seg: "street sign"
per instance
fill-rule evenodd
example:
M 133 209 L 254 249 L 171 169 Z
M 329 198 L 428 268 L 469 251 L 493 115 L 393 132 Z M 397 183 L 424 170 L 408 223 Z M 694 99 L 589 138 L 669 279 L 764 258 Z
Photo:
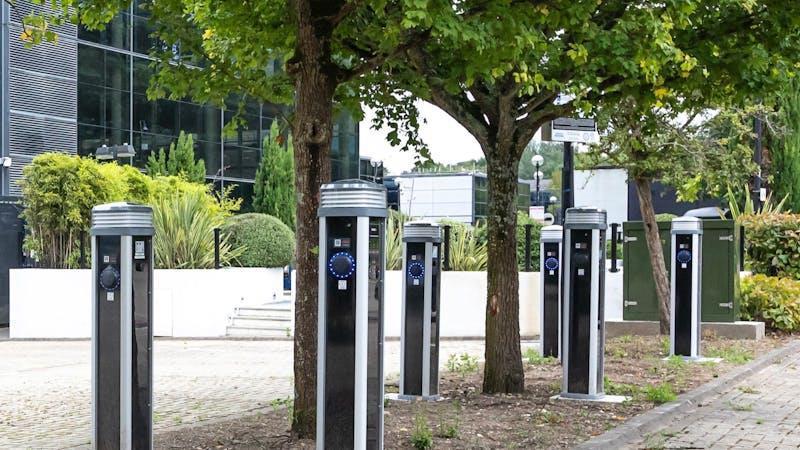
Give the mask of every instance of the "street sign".
M 592 119 L 557 118 L 542 127 L 542 140 L 546 141 L 565 142 L 590 143 L 595 143 L 599 142 L 599 135 L 596 129 L 596 122 Z
M 529 206 L 529 218 L 542 222 L 545 220 L 545 210 L 544 206 Z

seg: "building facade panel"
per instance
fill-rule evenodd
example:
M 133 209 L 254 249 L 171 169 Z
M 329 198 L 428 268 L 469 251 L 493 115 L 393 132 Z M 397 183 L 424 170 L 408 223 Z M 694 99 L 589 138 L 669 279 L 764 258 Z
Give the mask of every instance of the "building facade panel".
M 154 44 L 146 13 L 136 1 L 103 30 L 88 30 L 69 24 L 52 27 L 59 35 L 57 43 L 44 43 L 28 48 L 23 40 L 22 19 L 33 12 L 46 12 L 45 7 L 18 0 L 12 8 L 0 0 L 8 27 L 0 29 L 0 86 L 8 85 L 8 105 L 0 109 L 0 156 L 12 156 L 13 166 L 3 171 L 0 185 L 9 185 L 13 194 L 19 194 L 17 186 L 24 166 L 40 153 L 56 150 L 91 157 L 99 146 L 132 143 L 137 153 L 131 163 L 144 170 L 149 155 L 175 142 L 182 131 L 193 136 L 195 156 L 204 160 L 208 179 L 220 188 L 235 185 L 234 193 L 245 198 L 245 210 L 249 204 L 256 170 L 261 159 L 263 141 L 273 121 L 285 112 L 286 107 L 248 101 L 240 118 L 244 125 L 233 131 L 224 129 L 234 118 L 239 102 L 233 98 L 224 109 L 211 105 L 198 104 L 188 100 L 148 100 L 147 93 L 151 72 L 148 53 Z M 331 156 L 333 179 L 358 178 L 358 123 L 346 114 L 336 118 Z

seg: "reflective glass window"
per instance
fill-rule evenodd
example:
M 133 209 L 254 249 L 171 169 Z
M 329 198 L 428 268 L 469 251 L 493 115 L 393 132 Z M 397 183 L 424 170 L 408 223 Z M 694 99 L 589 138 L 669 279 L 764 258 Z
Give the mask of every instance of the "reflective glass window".
M 130 49 L 130 16 L 124 13 L 116 16 L 107 24 L 103 30 L 89 30 L 81 25 L 78 29 L 78 38 L 82 40 L 126 50 Z

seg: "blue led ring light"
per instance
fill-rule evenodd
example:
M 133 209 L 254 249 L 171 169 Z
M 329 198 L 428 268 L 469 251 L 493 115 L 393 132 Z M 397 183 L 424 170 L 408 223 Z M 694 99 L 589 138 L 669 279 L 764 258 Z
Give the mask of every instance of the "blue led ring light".
M 544 265 L 547 270 L 555 270 L 559 268 L 559 262 L 557 258 L 553 257 L 549 257 L 545 260 Z
M 328 263 L 328 269 L 331 276 L 337 279 L 342 280 L 350 278 L 353 274 L 355 270 L 355 261 L 352 255 L 347 252 L 338 252 L 331 256 Z M 335 267 L 335 263 L 345 260 L 346 265 L 344 269 Z
M 413 279 L 417 279 L 418 280 L 424 278 L 424 266 L 421 262 L 413 262 L 409 264 L 407 271 L 409 276 Z
M 680 250 L 677 254 L 676 258 L 679 263 L 684 264 L 688 263 L 692 260 L 692 255 L 690 251 L 688 250 Z

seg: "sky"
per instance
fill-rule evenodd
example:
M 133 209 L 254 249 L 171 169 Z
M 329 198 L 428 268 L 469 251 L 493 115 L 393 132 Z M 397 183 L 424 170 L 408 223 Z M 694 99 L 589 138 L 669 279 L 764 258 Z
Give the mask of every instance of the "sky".
M 438 108 L 426 102 L 420 102 L 419 107 L 420 115 L 422 119 L 420 133 L 422 138 L 428 145 L 434 161 L 447 164 L 473 159 L 477 159 L 483 156 L 482 152 L 478 143 L 466 130 L 447 114 Z M 360 155 L 383 161 L 389 174 L 398 174 L 413 167 L 414 163 L 414 154 L 410 152 L 403 152 L 391 146 L 385 139 L 387 130 L 371 130 L 373 112 L 367 109 L 365 118 L 360 124 Z

